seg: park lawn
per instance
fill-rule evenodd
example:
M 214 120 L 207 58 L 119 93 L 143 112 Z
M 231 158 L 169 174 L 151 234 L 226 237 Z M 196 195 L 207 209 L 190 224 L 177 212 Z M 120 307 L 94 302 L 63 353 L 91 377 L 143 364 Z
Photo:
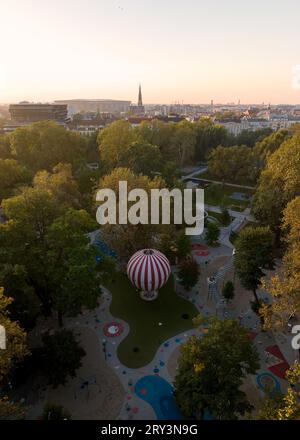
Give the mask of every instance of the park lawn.
M 130 328 L 129 334 L 120 344 L 117 350 L 118 357 L 123 364 L 131 368 L 139 368 L 151 362 L 159 346 L 165 341 L 179 333 L 193 328 L 192 319 L 199 314 L 196 307 L 190 302 L 180 297 L 175 293 L 173 278 L 171 277 L 166 286 L 160 289 L 157 299 L 149 302 L 142 300 L 125 275 L 118 273 L 114 282 L 107 286 L 112 294 L 112 301 L 110 309 L 111 314 L 117 318 L 121 318 L 129 324 Z M 181 318 L 183 314 L 188 314 L 188 319 Z M 158 325 L 161 321 L 162 325 Z M 136 347 L 139 351 L 135 351 Z
M 232 193 L 237 192 L 242 192 L 251 196 L 254 191 L 246 188 L 237 188 L 233 186 L 218 184 L 212 184 L 206 188 L 205 187 L 204 198 L 205 204 L 216 206 L 226 207 L 230 208 L 232 206 L 243 208 L 250 206 L 250 201 L 246 200 L 236 200 L 231 198 Z
M 225 224 L 224 225 L 221 221 L 222 217 L 222 214 L 217 212 L 209 211 L 208 209 L 207 214 L 208 212 L 208 216 L 213 217 L 216 219 L 217 219 L 221 226 L 228 226 L 230 223 L 232 219 L 230 220 Z

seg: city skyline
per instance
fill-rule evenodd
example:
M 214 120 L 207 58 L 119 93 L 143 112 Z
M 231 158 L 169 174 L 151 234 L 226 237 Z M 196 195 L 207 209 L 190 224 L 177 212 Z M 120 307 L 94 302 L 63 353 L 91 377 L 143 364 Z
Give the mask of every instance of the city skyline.
M 295 0 L 288 0 L 284 3 L 267 0 L 262 3 L 257 0 L 245 5 L 235 0 L 229 0 L 226 4 L 216 1 L 207 4 L 203 1 L 188 0 L 183 4 L 178 0 L 161 2 L 155 0 L 148 4 L 142 4 L 136 0 L 114 0 L 109 2 L 89 0 L 85 2 L 66 0 L 58 1 L 13 0 L 1 6 L 0 31 L 2 46 L 2 59 L 0 63 L 0 102 L 4 103 L 24 101 L 49 102 L 62 99 L 115 99 L 137 101 L 138 83 L 142 84 L 144 104 L 168 104 L 176 102 L 193 104 L 210 103 L 211 99 L 216 103 L 243 103 L 300 104 L 300 87 L 298 81 L 300 58 L 297 54 L 297 42 L 300 36 L 298 21 L 300 6 Z

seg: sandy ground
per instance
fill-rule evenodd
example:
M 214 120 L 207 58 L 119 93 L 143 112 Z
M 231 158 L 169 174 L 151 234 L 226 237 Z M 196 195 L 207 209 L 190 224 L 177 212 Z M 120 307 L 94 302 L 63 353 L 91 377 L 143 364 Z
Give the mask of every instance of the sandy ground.
M 211 306 L 214 306 L 214 304 L 208 297 L 208 289 L 207 278 L 211 276 L 216 274 L 216 272 L 228 262 L 230 258 L 229 256 L 221 256 L 216 258 L 207 265 L 201 264 L 200 269 L 200 277 L 197 285 L 197 289 L 202 299 L 202 303 L 205 303 Z
M 238 276 L 234 274 L 234 269 L 230 269 L 225 275 L 223 283 L 219 287 L 220 291 L 222 291 L 222 285 L 229 281 L 233 281 L 235 289 L 235 294 L 234 298 L 231 302 L 231 306 L 237 313 L 242 314 L 248 311 L 250 307 L 250 301 L 254 301 L 253 293 L 246 289 L 242 287 Z
M 82 366 L 77 372 L 77 377 L 68 381 L 67 386 L 61 386 L 56 389 L 50 389 L 48 392 L 48 402 L 62 405 L 72 414 L 72 419 L 88 420 L 100 420 L 117 419 L 123 403 L 125 394 L 124 390 L 118 378 L 112 369 L 106 364 L 97 335 L 91 330 L 87 328 L 81 327 L 77 329 L 78 339 L 81 346 L 86 350 L 86 355 L 82 361 Z

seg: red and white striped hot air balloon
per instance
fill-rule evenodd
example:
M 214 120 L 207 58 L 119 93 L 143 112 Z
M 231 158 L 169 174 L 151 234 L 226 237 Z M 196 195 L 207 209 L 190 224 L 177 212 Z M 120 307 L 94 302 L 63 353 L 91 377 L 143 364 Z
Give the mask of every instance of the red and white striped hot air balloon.
M 151 300 L 157 298 L 157 290 L 161 288 L 167 281 L 171 272 L 171 267 L 169 261 L 165 255 L 158 251 L 153 249 L 142 249 L 144 250 L 137 251 L 130 259 L 127 265 L 127 275 L 134 286 L 139 290 L 141 290 L 141 295 L 143 299 Z

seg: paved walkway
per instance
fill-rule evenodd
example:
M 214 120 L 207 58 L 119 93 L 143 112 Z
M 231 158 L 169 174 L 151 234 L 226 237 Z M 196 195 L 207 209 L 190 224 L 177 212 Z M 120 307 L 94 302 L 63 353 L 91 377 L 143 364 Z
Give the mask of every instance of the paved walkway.
M 206 169 L 209 167 L 205 166 L 198 166 L 200 167 L 193 168 L 191 172 L 185 175 L 182 175 L 181 180 L 185 180 L 201 173 L 203 173 L 208 170 Z
M 256 222 L 256 220 L 250 211 L 250 208 L 245 208 L 245 210 L 240 212 L 241 211 L 236 211 L 229 209 L 228 210 L 229 213 L 231 217 L 242 220 L 246 220 L 252 222 Z M 217 213 L 221 213 L 223 209 L 218 206 L 213 205 L 205 204 L 205 210 L 208 211 Z
M 190 179 L 191 179 L 195 182 L 205 182 L 217 184 L 243 189 L 255 190 L 255 187 L 246 185 L 242 185 L 238 184 L 224 182 L 205 178 L 197 177 L 193 176 L 198 175 L 207 170 L 205 169 L 197 172 L 196 171 L 186 176 L 182 176 L 181 180 L 186 181 Z

